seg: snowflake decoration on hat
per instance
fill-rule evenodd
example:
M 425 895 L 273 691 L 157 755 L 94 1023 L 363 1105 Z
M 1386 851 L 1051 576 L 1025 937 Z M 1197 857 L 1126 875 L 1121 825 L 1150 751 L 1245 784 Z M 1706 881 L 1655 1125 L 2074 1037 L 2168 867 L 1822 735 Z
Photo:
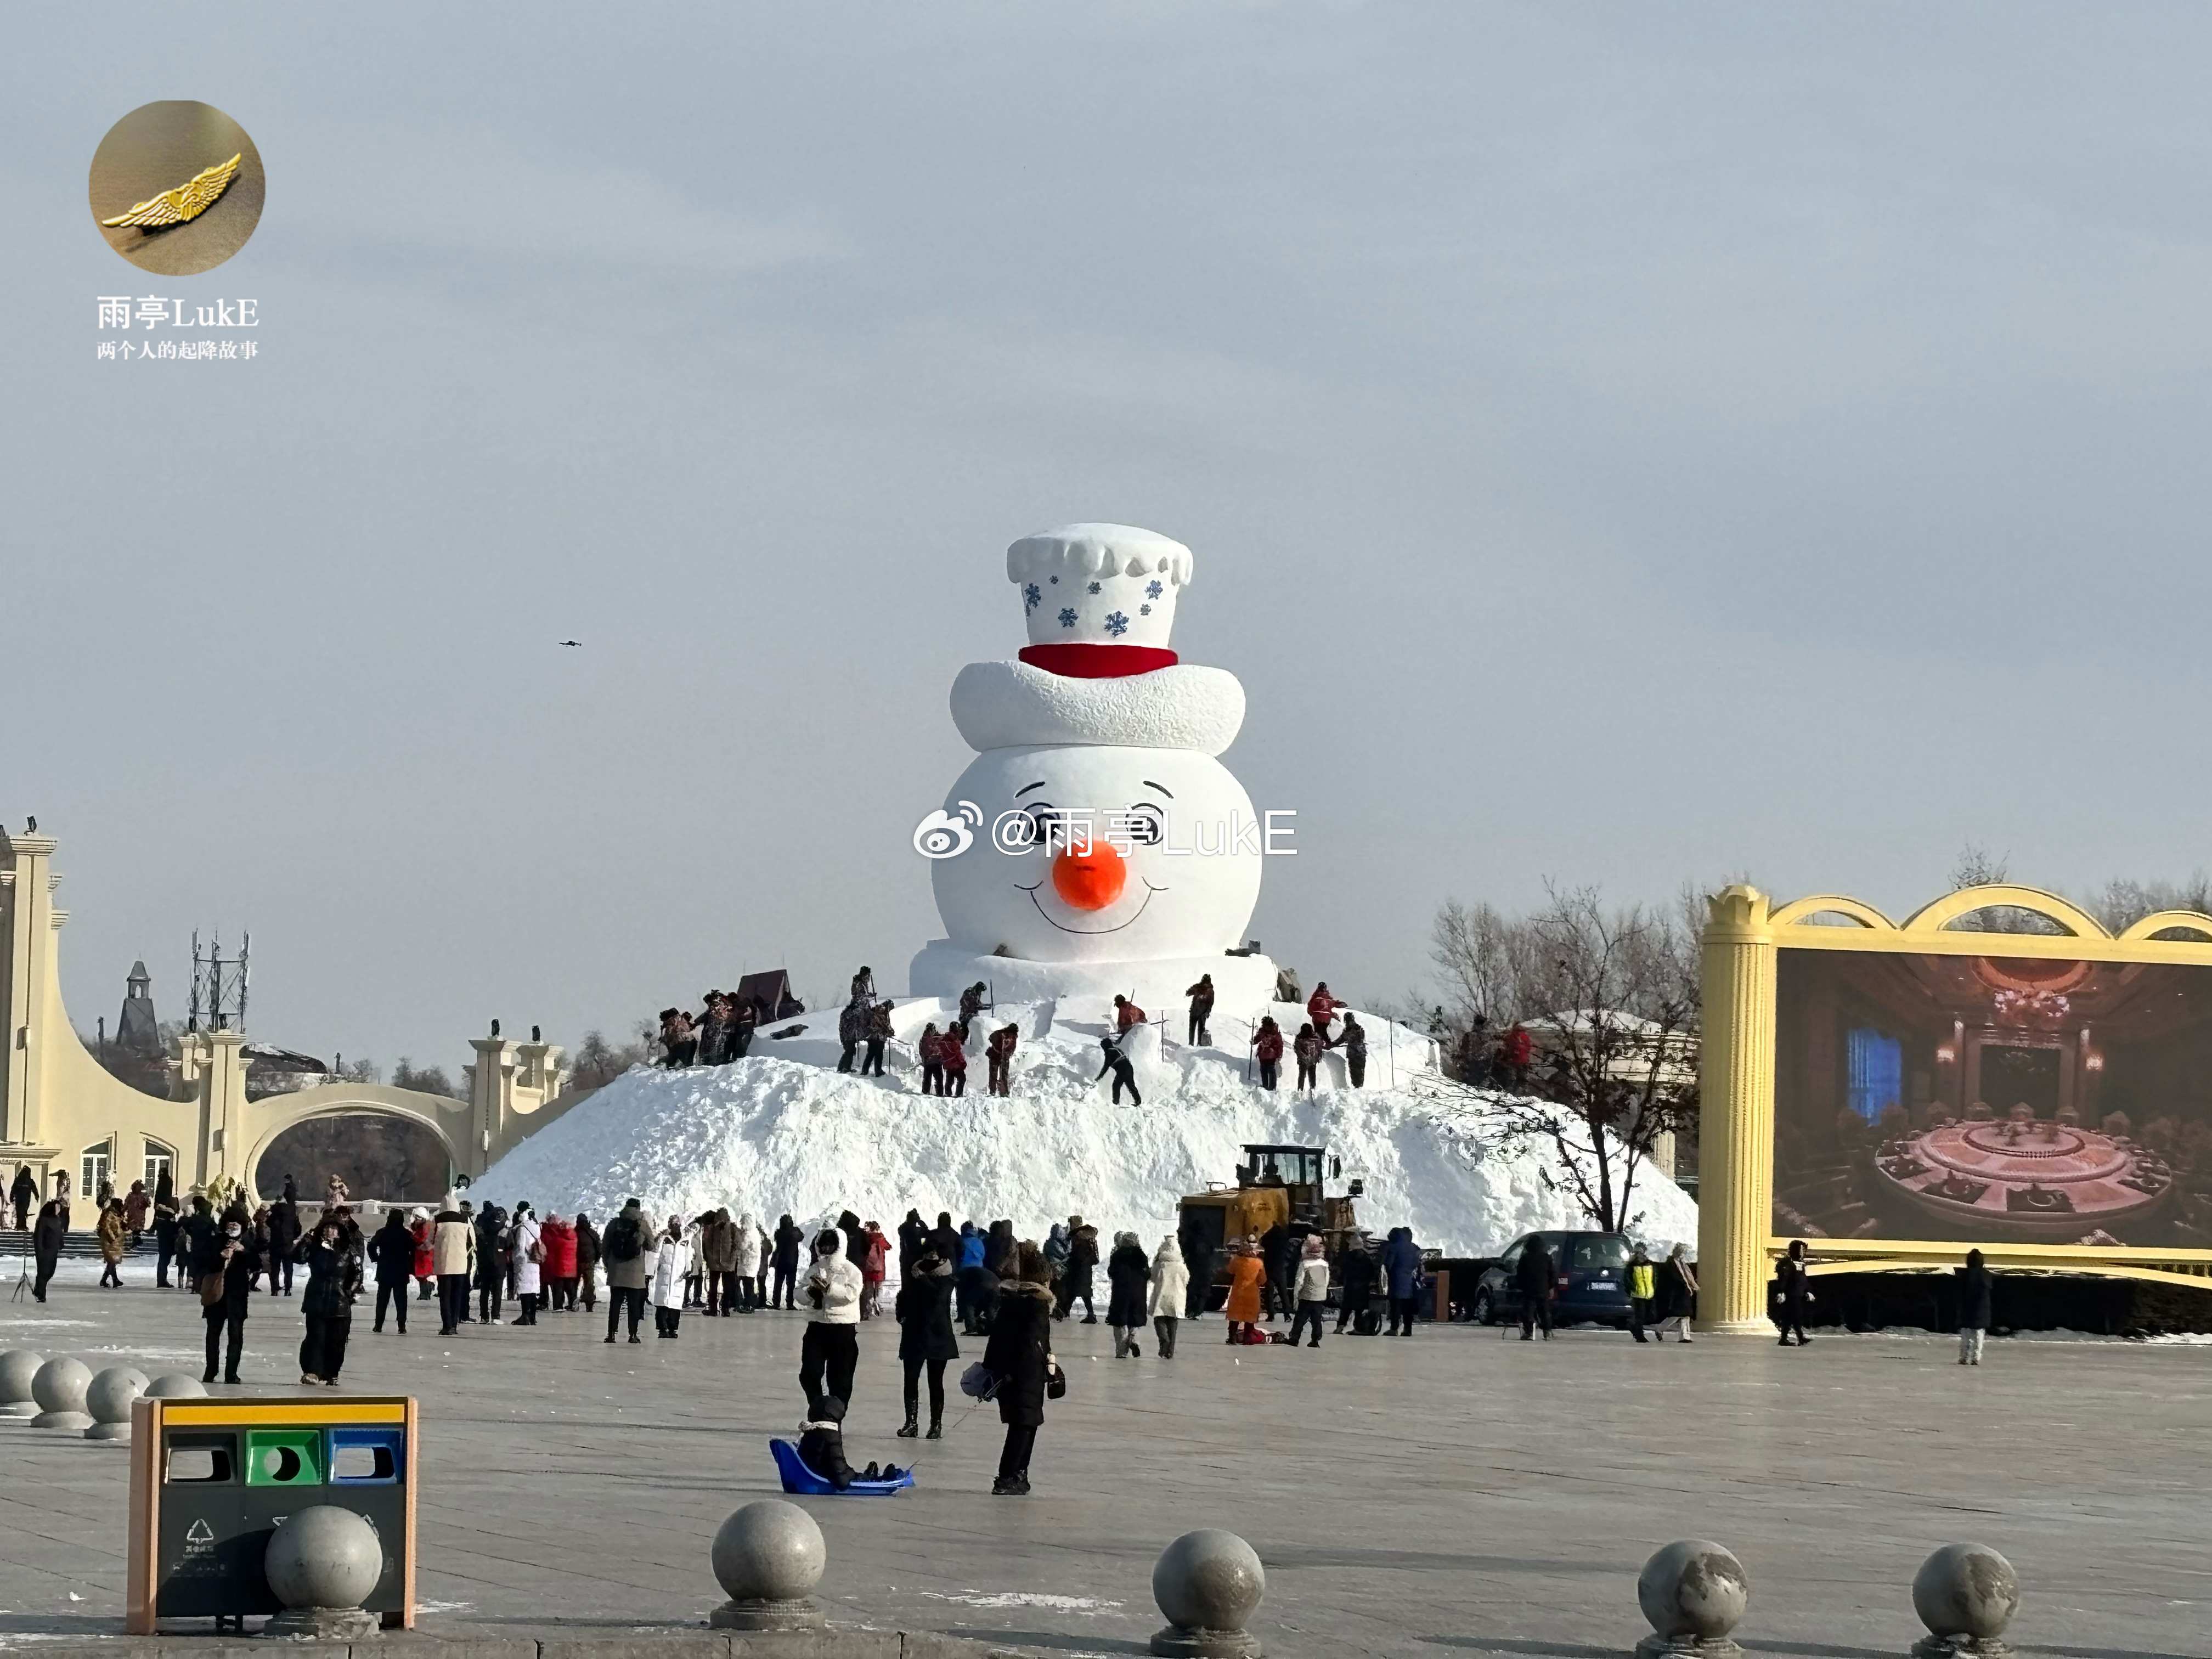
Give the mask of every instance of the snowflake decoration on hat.
M 1025 585 L 1024 591 L 1025 609 L 1033 610 L 1041 603 L 1042 594 L 1040 587 L 1034 583 Z
M 1094 581 L 1088 584 L 1087 592 L 1092 595 L 1098 595 L 1102 591 L 1100 583 Z
M 1163 584 L 1157 579 L 1148 583 L 1145 591 L 1148 599 L 1156 599 L 1161 597 L 1164 592 Z
M 1150 615 L 1152 611 L 1152 606 L 1148 604 L 1139 605 L 1139 615 Z
M 1109 634 L 1118 636 L 1127 632 L 1129 625 L 1128 618 L 1121 612 L 1117 611 L 1109 614 L 1104 620 L 1104 626 Z
M 1058 619 L 1060 626 L 1066 629 L 1073 629 L 1077 623 L 1077 612 L 1073 607 L 1061 609 L 1058 614 Z

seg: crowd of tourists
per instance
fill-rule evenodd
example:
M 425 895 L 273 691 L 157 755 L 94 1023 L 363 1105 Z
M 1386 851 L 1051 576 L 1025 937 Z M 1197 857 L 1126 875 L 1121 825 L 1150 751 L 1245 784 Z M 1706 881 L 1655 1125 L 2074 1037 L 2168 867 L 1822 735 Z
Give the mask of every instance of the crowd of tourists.
M 993 1024 L 983 1018 L 991 1006 L 988 984 L 980 981 L 961 992 L 954 1018 L 941 1026 L 931 1020 L 914 1039 L 910 1049 L 921 1093 L 939 1097 L 965 1096 L 970 1060 L 980 1054 L 986 1066 L 988 1094 L 1011 1096 L 1013 1058 L 1021 1039 L 1018 1024 Z M 1249 1054 L 1259 1088 L 1276 1091 L 1286 1049 L 1294 1062 L 1294 1090 L 1317 1090 L 1322 1055 L 1340 1051 L 1351 1087 L 1364 1088 L 1367 1060 L 1367 1031 L 1349 1008 L 1322 981 L 1304 1004 L 1307 1017 L 1290 1036 L 1272 1013 L 1261 1017 L 1249 1037 Z M 717 990 L 708 992 L 700 1015 L 672 1006 L 659 1014 L 660 1066 L 673 1069 L 722 1065 L 746 1056 L 761 1013 L 756 1004 Z M 902 1044 L 894 1030 L 895 1001 L 878 995 L 871 968 L 863 966 L 854 975 L 837 1019 L 838 1072 L 884 1078 L 887 1054 Z M 1143 1104 L 1127 1047 L 1131 1030 L 1153 1022 L 1129 997 L 1113 997 L 1113 1030 L 1102 1038 L 1099 1082 L 1112 1079 L 1112 1102 Z M 1216 992 L 1210 972 L 1187 988 L 1186 1041 L 1190 1047 L 1210 1047 Z

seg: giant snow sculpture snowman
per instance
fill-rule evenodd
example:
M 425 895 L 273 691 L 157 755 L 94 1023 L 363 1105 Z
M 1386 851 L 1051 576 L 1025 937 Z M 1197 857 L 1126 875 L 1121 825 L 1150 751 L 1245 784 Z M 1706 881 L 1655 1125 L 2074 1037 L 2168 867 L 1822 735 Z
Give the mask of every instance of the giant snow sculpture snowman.
M 1194 573 L 1190 550 L 1155 532 L 1113 524 L 1078 524 L 1024 538 L 1009 547 L 1006 572 L 1023 596 L 1030 641 L 1017 660 L 969 664 L 957 676 L 950 702 L 956 726 L 977 754 L 915 844 L 933 855 L 933 895 L 949 937 L 926 945 L 909 968 L 914 994 L 948 997 L 981 980 L 1000 1003 L 1067 998 L 1108 1006 L 1113 994 L 1128 994 L 1155 1014 L 1177 1006 L 1185 988 L 1210 972 L 1223 1015 L 1261 1011 L 1274 992 L 1276 967 L 1262 956 L 1235 956 L 1255 904 L 1268 838 L 1244 789 L 1216 757 L 1234 741 L 1245 710 L 1242 686 L 1228 672 L 1181 663 L 1168 645 L 1176 599 Z

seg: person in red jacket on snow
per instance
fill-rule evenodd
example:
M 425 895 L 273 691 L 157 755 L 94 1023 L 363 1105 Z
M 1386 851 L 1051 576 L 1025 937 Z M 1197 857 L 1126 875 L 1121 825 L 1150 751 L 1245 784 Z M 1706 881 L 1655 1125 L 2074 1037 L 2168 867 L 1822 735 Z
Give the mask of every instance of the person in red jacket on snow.
M 957 1023 L 951 1025 L 938 1039 L 937 1054 L 941 1070 L 939 1089 L 940 1094 L 949 1097 L 964 1097 L 967 1060 L 965 1047 L 968 1033 L 965 1026 Z
M 1116 1024 L 1115 1035 L 1118 1039 L 1125 1038 L 1131 1028 L 1148 1023 L 1148 1016 L 1143 1009 L 1121 995 L 1116 995 L 1113 1000 Z
M 1253 1051 L 1259 1066 L 1261 1086 L 1273 1091 L 1277 1086 L 1279 1065 L 1284 1051 L 1284 1035 L 1271 1015 L 1262 1018 L 1254 1038 Z
M 1335 1011 L 1350 1006 L 1330 994 L 1327 982 L 1320 981 L 1307 1003 L 1307 1010 L 1316 1036 L 1327 1042 L 1330 1022 Z

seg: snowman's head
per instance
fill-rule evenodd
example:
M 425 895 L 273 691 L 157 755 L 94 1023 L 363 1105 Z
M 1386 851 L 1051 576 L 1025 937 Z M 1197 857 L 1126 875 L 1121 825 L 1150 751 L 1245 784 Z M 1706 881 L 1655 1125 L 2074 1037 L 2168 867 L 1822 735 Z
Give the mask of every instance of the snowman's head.
M 1249 795 L 1219 761 L 1195 750 L 1088 745 L 993 748 L 979 755 L 953 787 L 945 804 L 949 816 L 972 801 L 983 822 L 967 851 L 932 863 L 933 894 L 951 940 L 981 955 L 998 951 L 1038 961 L 1139 960 L 1214 954 L 1241 943 L 1260 890 L 1261 844 Z

